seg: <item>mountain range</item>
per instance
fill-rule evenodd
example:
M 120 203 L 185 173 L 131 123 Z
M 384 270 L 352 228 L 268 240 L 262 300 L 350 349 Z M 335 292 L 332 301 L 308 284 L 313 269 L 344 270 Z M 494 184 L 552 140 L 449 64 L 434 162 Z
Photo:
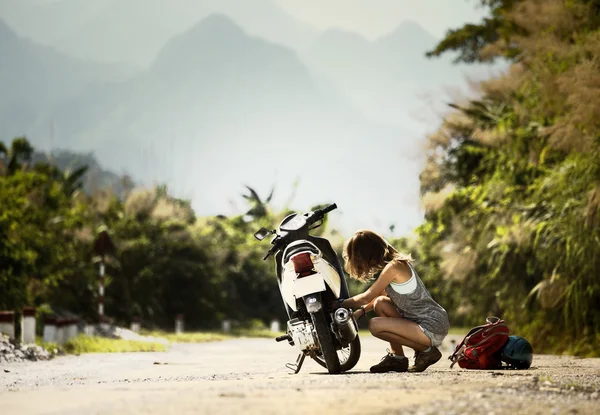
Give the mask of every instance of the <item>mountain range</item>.
M 317 29 L 296 20 L 284 12 L 277 4 L 270 0 L 82 0 L 0 0 L 0 15 L 10 24 L 18 29 L 18 33 L 74 57 L 102 62 L 125 62 L 142 67 L 148 66 L 155 58 L 163 46 L 172 38 L 187 31 L 200 21 L 213 14 L 223 14 L 228 16 L 249 33 L 294 49 L 305 46 L 318 35 Z
M 433 48 L 438 41 L 419 25 L 414 22 L 408 21 L 401 23 L 395 31 L 374 41 L 370 41 L 355 33 L 334 29 L 326 31 L 302 54 L 303 59 L 314 72 L 316 76 L 335 86 L 355 106 L 369 117 L 380 122 L 401 125 L 416 124 L 410 113 L 418 108 L 420 95 L 432 91 L 439 91 L 444 85 L 459 85 L 464 82 L 463 67 L 452 65 L 451 58 L 444 57 L 439 60 L 429 60 L 424 56 L 424 52 Z
M 361 203 L 343 220 L 382 225 L 379 218 L 395 217 L 404 212 L 399 221 L 413 224 L 419 221 L 418 199 L 421 133 L 410 129 L 409 110 L 419 104 L 414 95 L 426 87 L 459 82 L 459 72 L 447 62 L 426 61 L 422 54 L 437 41 L 416 23 L 404 22 L 395 32 L 374 41 L 338 29 L 320 33 L 282 13 L 268 0 L 249 0 L 248 4 L 233 0 L 211 1 L 174 0 L 179 7 L 167 7 L 167 0 L 137 0 L 80 2 L 76 0 L 0 2 L 0 15 L 15 24 L 23 21 L 18 33 L 0 20 L 0 89 L 0 140 L 25 133 L 38 149 L 49 150 L 59 148 L 86 153 L 93 152 L 104 168 L 130 174 L 137 183 L 166 182 L 179 196 L 191 198 L 199 214 L 222 213 L 243 182 L 254 187 L 289 186 L 300 176 L 303 182 L 295 198 L 314 204 L 332 200 L 351 209 L 356 203 L 356 192 L 348 192 L 348 186 L 360 192 Z M 401 188 L 402 198 L 386 198 L 378 178 L 395 181 Z M 208 14 L 218 4 L 230 14 Z M 24 9 L 32 13 L 27 19 L 18 13 Z M 108 9 L 120 12 L 109 18 Z M 28 32 L 37 42 L 24 37 Z M 133 18 L 135 28 L 127 29 Z
M 67 98 L 76 95 L 93 81 L 114 81 L 127 78 L 130 74 L 127 67 L 111 64 L 98 64 L 69 57 L 49 47 L 37 44 L 28 39 L 17 36 L 4 22 L 0 20 L 0 76 L 0 121 L 2 135 L 13 136 L 22 133 L 41 115 L 50 108 Z
M 324 180 L 339 180 L 338 173 L 329 166 L 396 161 L 402 141 L 409 145 L 411 137 L 407 131 L 376 124 L 365 118 L 351 106 L 322 90 L 314 83 L 308 70 L 293 51 L 247 35 L 229 18 L 215 15 L 208 18 L 168 43 L 149 68 L 126 81 L 98 83 L 65 100 L 39 119 L 26 133 L 35 140 L 48 141 L 50 132 L 54 135 L 53 144 L 78 151 L 93 151 L 106 167 L 118 171 L 126 167 L 128 172 L 146 182 L 167 181 L 179 193 L 193 193 L 196 186 L 201 186 L 207 198 L 196 201 L 211 211 L 219 208 L 216 201 L 226 197 L 240 182 L 240 169 L 244 170 L 243 177 L 251 182 L 277 174 L 279 179 L 289 183 L 299 176 L 311 184 Z M 353 149 L 342 153 L 340 146 Z M 280 155 L 287 152 L 290 156 L 282 159 Z M 324 193 L 320 197 L 332 197 Z

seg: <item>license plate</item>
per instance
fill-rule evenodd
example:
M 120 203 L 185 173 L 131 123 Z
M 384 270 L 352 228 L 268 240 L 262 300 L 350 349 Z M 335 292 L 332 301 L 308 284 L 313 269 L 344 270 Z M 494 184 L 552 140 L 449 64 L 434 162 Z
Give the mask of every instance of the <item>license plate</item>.
M 314 274 L 305 277 L 297 278 L 294 282 L 294 295 L 296 298 L 300 298 L 312 293 L 326 291 L 325 283 L 323 277 L 319 274 Z

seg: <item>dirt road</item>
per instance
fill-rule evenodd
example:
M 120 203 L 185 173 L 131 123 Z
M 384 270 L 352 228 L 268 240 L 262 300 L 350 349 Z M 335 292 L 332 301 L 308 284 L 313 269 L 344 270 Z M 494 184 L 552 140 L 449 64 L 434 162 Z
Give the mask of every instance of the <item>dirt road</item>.
M 536 355 L 532 369 L 525 371 L 469 371 L 449 366 L 450 343 L 443 345 L 444 358 L 425 372 L 418 374 L 401 373 L 371 374 L 367 369 L 385 354 L 386 345 L 371 337 L 363 337 L 363 355 L 357 367 L 351 373 L 335 376 L 327 375 L 321 367 L 307 359 L 301 373 L 293 376 L 283 365 L 295 359 L 295 350 L 286 344 L 264 339 L 245 339 L 209 344 L 176 344 L 166 353 L 105 354 L 60 357 L 48 362 L 23 363 L 0 366 L 0 414 L 121 414 L 308 414 L 312 413 L 357 414 L 429 414 L 444 413 L 453 414 L 486 413 L 591 414 L 600 413 L 600 359 L 577 359 L 569 357 Z

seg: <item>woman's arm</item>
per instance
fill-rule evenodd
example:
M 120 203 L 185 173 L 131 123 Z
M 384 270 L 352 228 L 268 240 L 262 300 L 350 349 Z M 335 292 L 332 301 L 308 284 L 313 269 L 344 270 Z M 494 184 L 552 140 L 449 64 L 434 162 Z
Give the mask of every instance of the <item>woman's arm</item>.
M 362 306 L 362 307 L 365 311 L 365 313 L 369 312 L 369 311 L 373 310 L 375 301 L 379 296 L 386 295 L 385 291 L 384 291 L 377 296 L 377 297 L 372 300 L 367 304 Z
M 406 273 L 405 267 L 411 269 L 404 265 L 401 269 L 390 262 L 383 270 L 380 275 L 372 286 L 364 292 L 345 300 L 341 304 L 341 306 L 347 308 L 356 308 L 365 305 L 370 305 L 372 310 L 372 303 L 379 295 L 384 295 L 385 289 L 390 283 L 392 281 L 398 276 L 400 280 L 408 280 L 404 274 Z
M 384 289 L 375 299 L 374 299 L 367 304 L 362 306 L 353 313 L 355 318 L 357 320 L 365 315 L 369 312 L 374 309 L 374 306 L 375 300 L 381 296 L 387 296 L 387 295 Z
M 385 288 L 394 278 L 394 273 L 390 268 L 386 266 L 374 284 L 362 293 L 347 299 L 342 302 L 341 306 L 347 308 L 357 308 L 365 305 L 369 307 L 368 312 L 372 308 L 374 300 L 381 295 L 385 295 Z

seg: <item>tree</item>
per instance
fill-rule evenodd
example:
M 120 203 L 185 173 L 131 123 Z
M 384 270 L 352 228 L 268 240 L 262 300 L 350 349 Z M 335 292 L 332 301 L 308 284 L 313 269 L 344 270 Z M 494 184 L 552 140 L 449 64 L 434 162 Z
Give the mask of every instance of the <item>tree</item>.
M 600 15 L 597 1 L 520 0 L 516 1 L 483 1 L 492 14 L 480 25 L 469 25 L 451 32 L 429 55 L 434 56 L 449 50 L 460 50 L 459 60 L 474 61 L 503 56 L 514 62 L 507 74 L 481 84 L 481 98 L 462 105 L 453 104 L 439 131 L 429 137 L 428 163 L 421 175 L 421 189 L 427 210 L 425 223 L 417 229 L 420 241 L 414 248 L 437 297 L 449 310 L 453 323 L 478 324 L 485 314 L 499 314 L 509 320 L 515 331 L 530 338 L 538 350 L 568 350 L 579 354 L 598 353 L 594 347 L 600 328 L 600 314 L 594 305 L 600 300 L 600 284 L 595 276 L 600 273 L 600 224 L 598 220 L 600 187 L 600 132 L 599 113 L 600 75 L 598 60 L 600 40 Z

